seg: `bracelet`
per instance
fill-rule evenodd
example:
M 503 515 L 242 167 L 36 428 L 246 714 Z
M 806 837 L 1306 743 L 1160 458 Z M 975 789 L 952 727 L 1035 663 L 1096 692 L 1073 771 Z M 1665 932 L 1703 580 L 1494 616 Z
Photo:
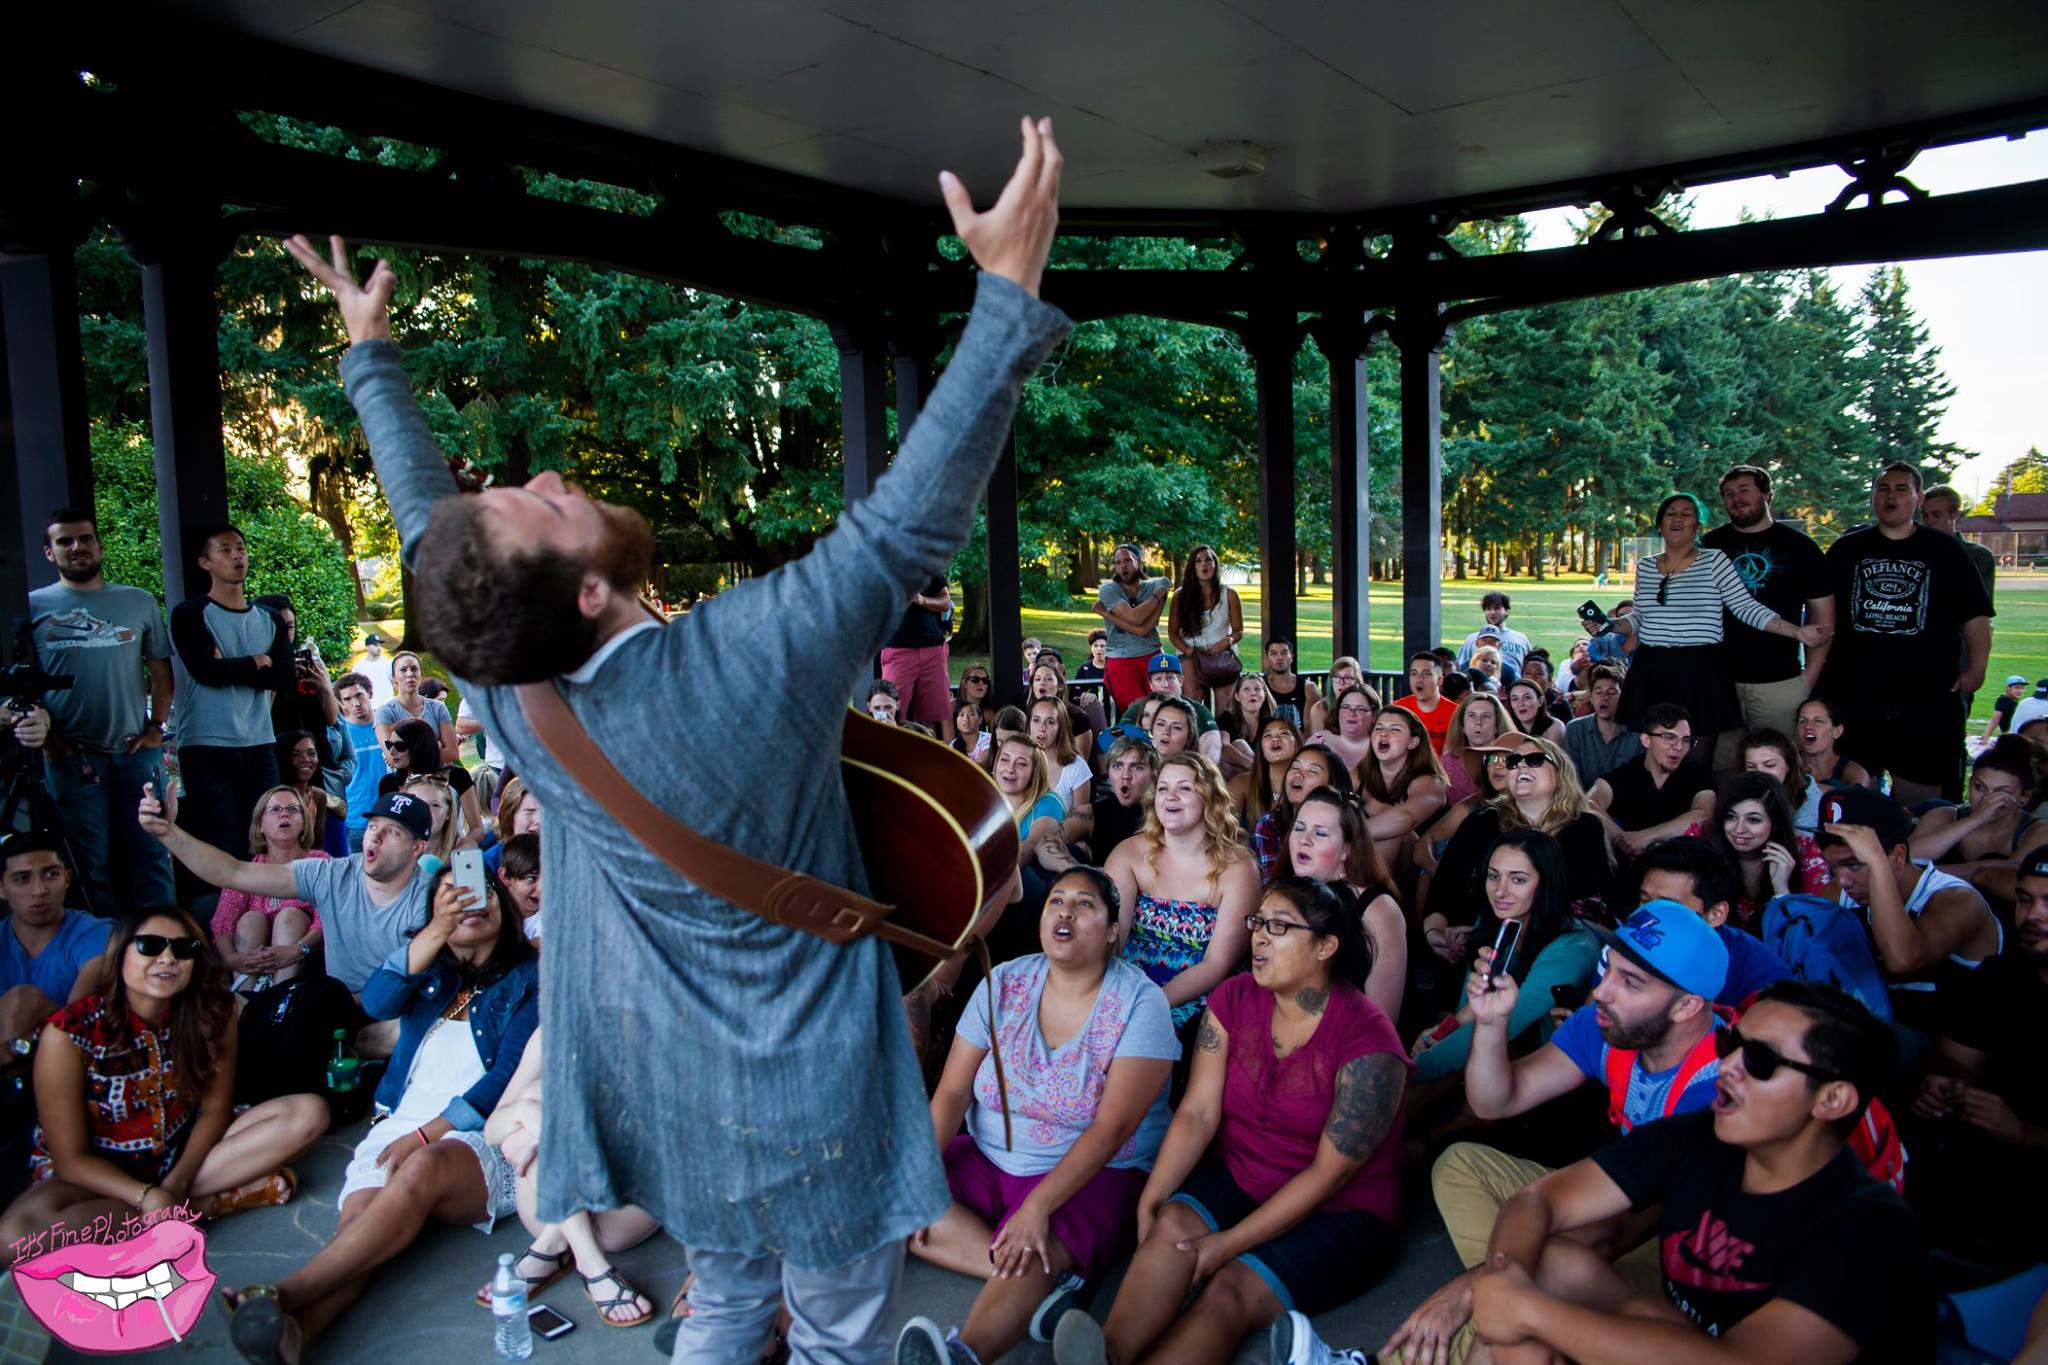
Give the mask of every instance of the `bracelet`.
M 415 1129 L 416 1136 L 420 1138 L 423 1146 L 430 1146 L 430 1140 L 425 1137 L 422 1126 Z
M 135 1202 L 135 1207 L 140 1210 L 144 1205 L 147 1194 L 157 1186 L 152 1183 L 147 1183 L 142 1186 Z

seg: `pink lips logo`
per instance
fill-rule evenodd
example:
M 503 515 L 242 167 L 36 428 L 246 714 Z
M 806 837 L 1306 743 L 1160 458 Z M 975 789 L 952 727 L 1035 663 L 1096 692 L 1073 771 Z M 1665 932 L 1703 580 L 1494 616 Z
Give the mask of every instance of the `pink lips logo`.
M 60 1341 L 75 1350 L 97 1354 L 133 1353 L 182 1342 L 204 1311 L 216 1278 L 205 1263 L 203 1234 L 192 1225 L 168 1217 L 127 1240 L 103 1244 L 85 1242 L 59 1248 L 13 1266 L 13 1278 L 27 1308 Z

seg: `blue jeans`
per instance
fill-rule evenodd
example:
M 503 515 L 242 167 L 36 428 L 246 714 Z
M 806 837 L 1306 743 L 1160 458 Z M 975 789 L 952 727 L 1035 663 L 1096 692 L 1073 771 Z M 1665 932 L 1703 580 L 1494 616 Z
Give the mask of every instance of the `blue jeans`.
M 145 783 L 153 783 L 160 795 L 166 782 L 160 750 L 146 747 L 131 755 L 75 749 L 62 757 L 46 756 L 46 782 L 95 912 L 106 917 L 122 909 L 167 905 L 176 902 L 169 851 L 138 825 L 137 810 Z M 115 885 L 115 867 L 120 869 L 120 887 Z
M 779 1300 L 786 1303 L 793 1318 L 788 1342 L 793 1359 L 811 1365 L 880 1365 L 892 1352 L 893 1304 L 902 1274 L 906 1246 L 899 1240 L 827 1271 L 800 1271 L 772 1257 L 686 1249 L 689 1268 L 696 1276 L 688 1297 L 692 1312 L 679 1329 L 672 1357 L 673 1365 L 754 1365 L 772 1329 Z

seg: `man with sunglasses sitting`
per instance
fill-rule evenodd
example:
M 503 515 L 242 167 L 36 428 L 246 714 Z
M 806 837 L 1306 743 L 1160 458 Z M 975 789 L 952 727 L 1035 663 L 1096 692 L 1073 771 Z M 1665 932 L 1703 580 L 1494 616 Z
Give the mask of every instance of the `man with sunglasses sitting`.
M 1592 783 L 1587 801 L 1606 823 L 1617 853 L 1631 857 L 1658 840 L 1683 835 L 1692 824 L 1709 825 L 1716 815 L 1713 776 L 1705 763 L 1693 758 L 1694 739 L 1690 715 L 1676 703 L 1656 703 L 1644 709 L 1639 724 L 1642 752 Z

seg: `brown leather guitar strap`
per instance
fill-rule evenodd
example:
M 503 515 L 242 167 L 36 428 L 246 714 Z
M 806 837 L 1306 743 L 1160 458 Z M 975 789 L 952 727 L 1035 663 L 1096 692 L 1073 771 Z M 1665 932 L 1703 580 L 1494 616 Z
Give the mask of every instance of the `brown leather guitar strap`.
M 793 927 L 842 947 L 871 934 L 943 962 L 956 952 L 953 946 L 889 920 L 893 908 L 834 884 L 751 857 L 700 835 L 659 807 L 632 785 L 594 743 L 553 682 L 519 684 L 515 689 L 523 715 L 544 748 L 569 777 L 645 847 L 699 889 L 774 923 Z M 989 982 L 989 1031 L 1008 1148 L 1011 1141 L 1011 1119 L 996 1033 L 995 992 L 987 945 L 977 936 L 973 939 Z

